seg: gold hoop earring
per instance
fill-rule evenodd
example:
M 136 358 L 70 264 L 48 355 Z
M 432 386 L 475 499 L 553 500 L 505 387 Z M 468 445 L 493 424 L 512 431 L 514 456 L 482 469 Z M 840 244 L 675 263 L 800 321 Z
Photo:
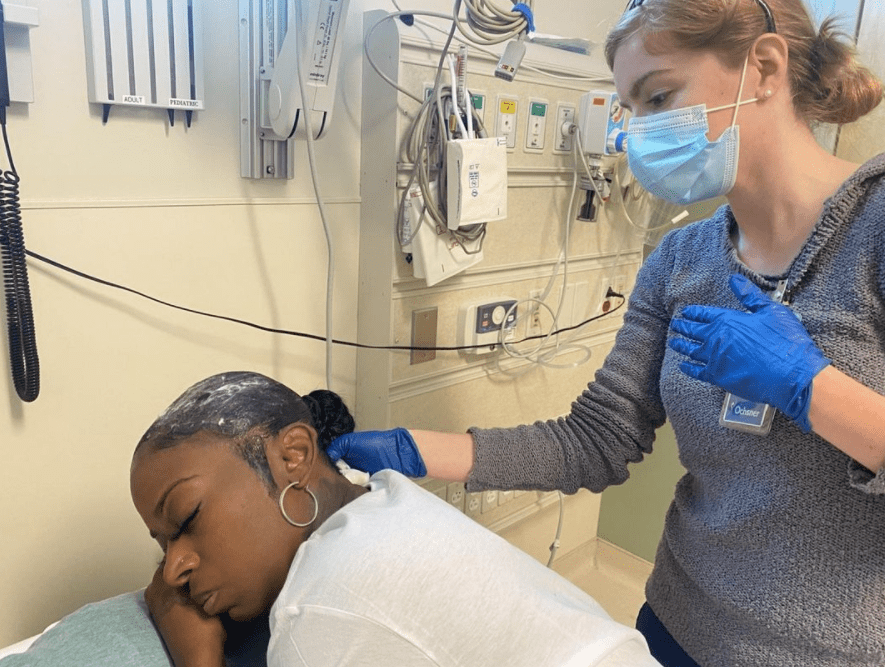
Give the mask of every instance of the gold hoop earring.
M 318 515 L 318 509 L 319 507 L 317 498 L 313 492 L 307 487 L 305 487 L 305 491 L 309 494 L 313 501 L 314 505 L 314 510 L 312 518 L 307 523 L 300 523 L 293 520 L 287 513 L 284 507 L 284 498 L 287 491 L 292 488 L 295 488 L 299 482 L 293 482 L 284 488 L 279 497 L 279 504 L 281 512 L 287 522 L 296 527 L 306 527 L 312 524 L 316 519 Z

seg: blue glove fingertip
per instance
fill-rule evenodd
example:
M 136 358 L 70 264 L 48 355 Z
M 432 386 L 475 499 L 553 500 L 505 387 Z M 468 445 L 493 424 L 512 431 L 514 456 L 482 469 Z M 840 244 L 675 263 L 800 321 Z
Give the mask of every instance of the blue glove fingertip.
M 733 274 L 729 280 L 729 285 L 732 291 L 738 299 L 749 311 L 754 313 L 763 307 L 772 303 L 772 300 L 751 281 L 743 275 L 737 274 Z
M 347 439 L 349 434 L 345 434 L 332 441 L 326 449 L 325 452 L 332 462 L 336 462 L 344 457 L 349 448 L 347 443 Z
M 682 362 L 680 365 L 680 370 L 686 375 L 696 380 L 702 381 L 706 381 L 702 376 L 706 367 L 688 362 Z

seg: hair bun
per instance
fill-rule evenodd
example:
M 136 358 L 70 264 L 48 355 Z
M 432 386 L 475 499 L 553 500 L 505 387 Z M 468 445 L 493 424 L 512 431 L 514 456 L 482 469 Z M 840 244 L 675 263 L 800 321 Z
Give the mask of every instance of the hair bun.
M 316 390 L 302 397 L 309 409 L 314 426 L 318 434 L 318 444 L 324 451 L 332 441 L 342 435 L 353 432 L 355 427 L 355 422 L 349 410 L 339 395 L 329 390 Z
M 805 111 L 806 117 L 812 121 L 841 124 L 853 122 L 870 112 L 881 102 L 883 95 L 882 83 L 871 71 L 859 63 L 850 37 L 840 30 L 834 16 L 823 21 L 818 32 L 809 44 L 807 76 L 797 82 L 799 108 Z

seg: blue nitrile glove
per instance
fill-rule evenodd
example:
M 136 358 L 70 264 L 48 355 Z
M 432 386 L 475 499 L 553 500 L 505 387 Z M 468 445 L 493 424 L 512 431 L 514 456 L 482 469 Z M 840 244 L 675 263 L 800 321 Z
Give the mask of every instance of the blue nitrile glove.
M 686 355 L 695 363 L 683 362 L 679 368 L 690 377 L 716 385 L 746 400 L 766 403 L 780 410 L 806 432 L 812 430 L 808 418 L 812 379 L 830 362 L 815 345 L 791 308 L 772 300 L 749 280 L 741 275 L 732 275 L 729 284 L 735 295 L 750 312 L 694 305 L 683 308 L 681 319 L 673 319 L 669 328 L 686 338 L 672 338 L 669 344 L 672 349 Z
M 342 459 L 353 468 L 373 474 L 384 469 L 393 469 L 409 477 L 423 477 L 428 473 L 414 440 L 409 432 L 402 427 L 386 431 L 366 431 L 349 433 L 335 439 L 326 450 L 327 455 L 334 461 Z

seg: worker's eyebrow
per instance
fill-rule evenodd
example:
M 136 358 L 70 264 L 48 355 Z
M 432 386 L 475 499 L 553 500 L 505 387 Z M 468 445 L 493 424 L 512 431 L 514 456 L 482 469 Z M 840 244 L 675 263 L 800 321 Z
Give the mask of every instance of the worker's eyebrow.
M 653 76 L 671 71 L 670 69 L 659 69 L 657 70 L 652 70 L 639 77 L 632 85 L 629 92 L 629 99 L 634 100 L 639 99 L 642 88 L 648 80 Z M 621 100 L 621 106 L 631 109 L 630 103 Z

